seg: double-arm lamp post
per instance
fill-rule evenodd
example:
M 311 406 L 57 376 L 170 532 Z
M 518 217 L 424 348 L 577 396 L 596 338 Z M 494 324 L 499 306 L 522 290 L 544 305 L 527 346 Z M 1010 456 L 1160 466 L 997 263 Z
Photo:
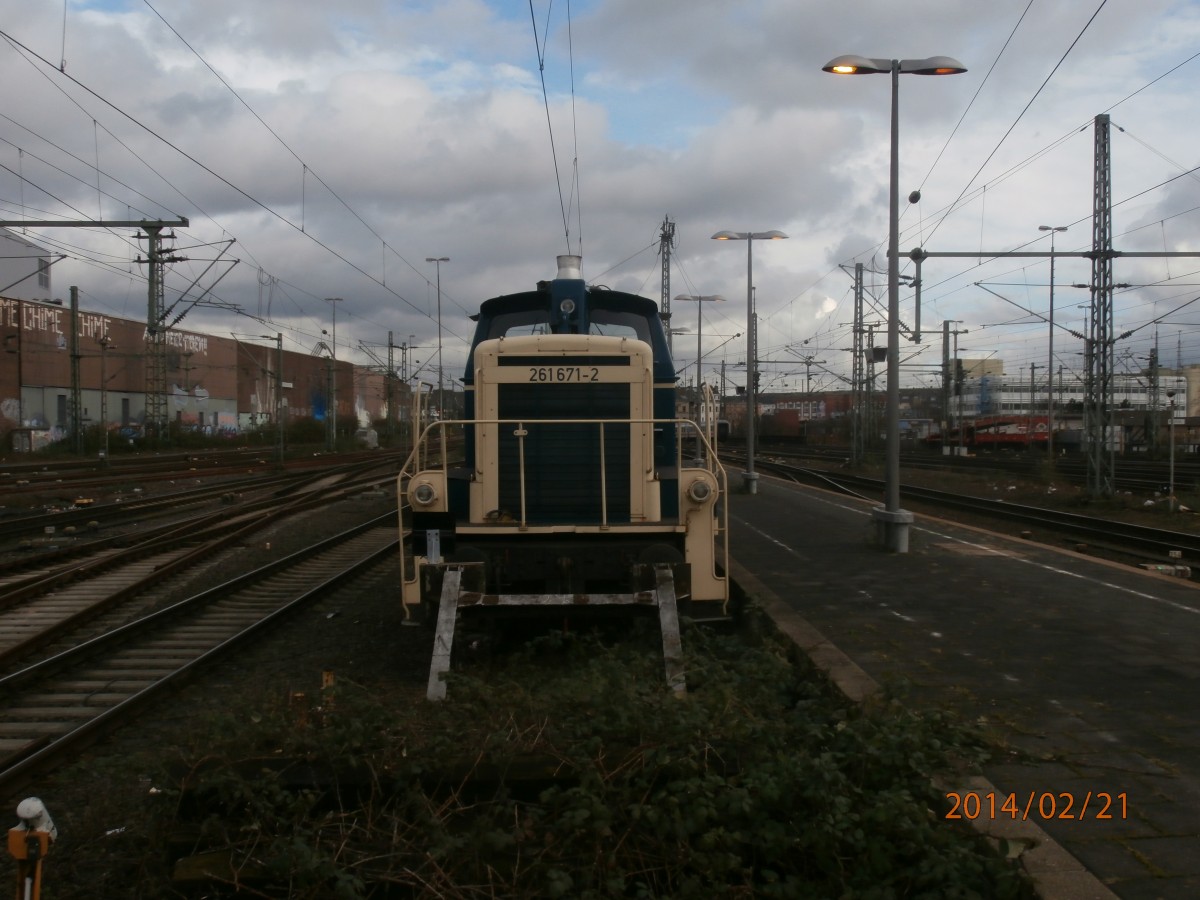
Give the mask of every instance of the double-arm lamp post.
M 755 376 L 757 372 L 756 352 L 757 348 L 752 267 L 752 245 L 754 240 L 785 240 L 789 236 L 778 230 L 761 232 L 744 232 L 720 231 L 711 237 L 715 240 L 745 240 L 747 244 L 747 374 L 746 397 L 747 401 L 746 420 L 746 443 L 747 467 L 743 475 L 745 490 L 750 494 L 757 494 L 757 474 L 754 470 L 755 448 L 755 421 L 756 405 Z
M 913 515 L 900 507 L 899 385 L 899 279 L 898 242 L 899 238 L 898 153 L 898 86 L 900 74 L 947 75 L 965 73 L 967 68 L 951 57 L 937 56 L 924 59 L 884 59 L 845 54 L 832 60 L 822 67 L 825 72 L 850 75 L 891 73 L 890 187 L 888 255 L 887 437 L 885 467 L 885 507 L 873 510 L 879 538 L 886 550 L 902 553 L 908 552 L 908 534 Z

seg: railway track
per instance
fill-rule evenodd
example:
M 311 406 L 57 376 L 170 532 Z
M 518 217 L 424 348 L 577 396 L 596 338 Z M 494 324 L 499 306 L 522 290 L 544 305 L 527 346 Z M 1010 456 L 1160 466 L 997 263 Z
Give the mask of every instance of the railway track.
M 93 622 L 83 629 L 57 629 L 47 656 L 14 669 L 0 677 L 0 789 L 15 787 L 21 780 L 70 756 L 112 728 L 126 722 L 149 702 L 336 585 L 392 561 L 399 540 L 395 510 L 241 576 L 123 624 Z
M 1173 566 L 1200 559 L 1200 535 L 1139 525 L 1113 520 L 902 484 L 901 497 L 911 505 L 916 503 L 929 510 L 960 512 L 978 520 L 1008 523 L 1023 537 L 1035 537 L 1045 542 L 1061 542 L 1074 549 L 1135 565 L 1149 564 Z M 882 496 L 884 485 L 882 480 L 845 473 L 811 469 L 777 461 L 758 459 L 757 467 L 797 482 L 838 490 L 864 499 L 875 500 Z M 1193 577 L 1200 579 L 1199 567 L 1193 571 Z
M 1009 452 L 991 452 L 980 455 L 962 456 L 944 456 L 926 452 L 904 452 L 901 458 L 902 468 L 963 473 L 987 471 L 1019 478 L 1038 478 L 1047 475 L 1047 463 L 1044 454 L 1029 455 Z M 1168 460 L 1123 457 L 1117 460 L 1114 476 L 1114 488 L 1141 494 L 1152 494 L 1165 488 L 1172 477 Z M 760 446 L 760 453 L 781 458 L 843 463 L 850 457 L 850 448 L 830 448 L 812 447 L 800 450 L 768 442 Z M 1086 485 L 1088 476 L 1087 460 L 1077 455 L 1056 457 L 1053 469 L 1054 477 L 1070 484 Z M 1193 491 L 1200 482 L 1200 464 L 1189 456 L 1177 460 L 1174 473 L 1176 490 Z
M 127 545 L 132 538 L 119 529 L 135 522 L 138 539 L 153 537 L 156 529 L 169 532 L 173 523 L 188 524 L 188 519 L 179 512 L 192 508 L 224 505 L 225 515 L 236 514 L 230 507 L 260 497 L 263 504 L 277 503 L 280 497 L 306 495 L 331 478 L 371 479 L 374 473 L 393 473 L 390 458 L 376 457 L 368 467 L 358 463 L 340 463 L 319 469 L 250 476 L 224 481 L 219 485 L 206 485 L 151 495 L 124 494 L 108 502 L 90 504 L 49 512 L 31 513 L 0 520 L 0 553 L 11 551 L 0 564 L 0 585 L 8 574 L 41 564 L 39 550 L 50 552 L 58 558 L 83 555 L 111 544 Z M 97 530 L 118 532 L 104 537 L 89 536 Z M 206 513 L 202 511 L 196 516 L 195 524 L 202 525 Z M 169 520 L 158 525 L 146 524 L 155 517 Z M 29 551 L 14 555 L 15 550 Z
M 267 476 L 259 475 L 224 482 L 214 491 L 213 485 L 178 490 L 156 495 L 124 494 L 109 502 L 72 506 L 51 512 L 39 512 L 13 516 L 0 520 L 0 544 L 45 534 L 48 528 L 56 535 L 60 529 L 70 529 L 73 533 L 93 522 L 102 520 L 106 526 L 125 520 L 153 515 L 160 510 L 175 511 L 185 507 L 211 503 L 216 496 L 250 490 L 265 491 L 275 487 L 298 483 L 297 475 Z
M 135 540 L 128 534 L 80 545 L 75 556 L 57 555 L 36 568 L 0 572 L 0 665 L 35 651 L 93 619 L 134 602 L 155 584 L 176 572 L 186 570 L 236 542 L 248 540 L 252 534 L 285 517 L 327 504 L 349 494 L 391 482 L 391 471 L 362 473 L 340 472 L 297 482 L 293 476 L 284 487 L 267 496 L 142 530 Z
M 268 473 L 283 470 L 293 473 L 336 465 L 372 466 L 384 459 L 393 459 L 398 465 L 405 455 L 398 451 L 366 451 L 333 455 L 319 454 L 290 458 L 282 468 L 271 450 L 256 449 L 184 454 L 148 455 L 112 459 L 107 467 L 77 460 L 57 460 L 52 462 L 14 463 L 10 460 L 0 461 L 0 485 L 10 508 L 0 507 L 8 516 L 21 515 L 16 510 L 47 498 L 62 511 L 70 508 L 73 501 L 82 496 L 110 493 L 128 493 L 126 486 L 132 483 L 139 485 L 169 481 L 205 481 L 218 478 L 233 479 L 248 475 L 261 478 Z

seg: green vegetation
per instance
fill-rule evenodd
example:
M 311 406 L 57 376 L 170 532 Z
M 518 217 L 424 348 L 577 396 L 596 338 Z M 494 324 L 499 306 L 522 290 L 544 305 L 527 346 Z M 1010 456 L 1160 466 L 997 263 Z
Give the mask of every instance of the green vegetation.
M 244 713 L 197 724 L 171 771 L 158 769 L 138 793 L 127 830 L 111 840 L 81 841 L 85 820 L 61 828 L 78 846 L 54 859 L 49 884 L 87 884 L 89 896 L 234 896 L 302 898 L 421 897 L 776 897 L 1032 897 L 1022 877 L 983 840 L 944 821 L 943 798 L 929 778 L 981 753 L 978 739 L 940 714 L 919 714 L 888 698 L 859 707 L 847 703 L 772 636 L 723 635 L 693 627 L 686 632 L 688 695 L 677 699 L 666 688 L 656 627 L 613 643 L 588 636 L 554 634 L 452 672 L 447 701 L 437 704 L 344 684 L 299 708 L 282 700 L 250 722 Z M 175 857 L 186 858 L 177 872 L 209 872 L 203 885 L 166 887 Z M 151 762 L 129 759 L 102 763 L 126 774 L 100 773 L 111 785 Z M 80 896 L 51 889 L 47 897 Z

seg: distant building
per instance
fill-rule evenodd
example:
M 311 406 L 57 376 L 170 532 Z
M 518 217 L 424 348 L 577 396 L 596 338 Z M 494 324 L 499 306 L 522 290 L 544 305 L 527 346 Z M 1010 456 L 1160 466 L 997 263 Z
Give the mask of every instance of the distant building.
M 0 228 L 0 295 L 8 298 L 26 300 L 53 298 L 52 281 L 52 254 L 7 228 Z
M 12 448 L 7 434 L 18 428 L 37 431 L 40 441 L 57 441 L 72 433 L 75 422 L 83 429 L 101 424 L 136 435 L 146 418 L 147 334 L 145 323 L 83 310 L 73 311 L 63 301 L 0 295 L 0 449 L 0 453 Z M 300 416 L 325 421 L 335 390 L 338 430 L 348 434 L 388 416 L 390 399 L 394 421 L 407 421 L 408 387 L 378 371 L 321 356 L 284 350 L 280 370 L 278 346 L 272 338 L 250 341 L 170 328 L 166 337 L 167 408 L 169 421 L 176 426 L 212 433 L 231 433 L 275 423 L 280 412 L 290 420 Z M 10 258 L 9 281 L 19 280 L 23 270 L 37 282 L 41 258 L 24 252 L 33 246 L 10 240 L 10 248 L 21 248 L 20 267 Z
M 1056 418 L 1082 418 L 1086 387 L 1079 373 L 1059 374 L 1050 386 L 1044 378 L 1030 380 L 1029 375 L 967 377 L 960 396 L 951 397 L 951 414 L 957 416 L 960 410 L 963 418 L 1009 414 L 1027 415 L 1046 414 L 1048 407 L 1048 389 L 1052 388 Z M 1114 375 L 1112 381 L 1113 409 L 1139 411 L 1175 409 L 1177 419 L 1182 420 L 1186 416 L 1189 403 L 1188 378 L 1184 375 L 1172 374 L 1160 369 L 1156 380 L 1145 374 L 1128 374 Z M 1174 392 L 1174 398 L 1168 398 L 1167 391 Z

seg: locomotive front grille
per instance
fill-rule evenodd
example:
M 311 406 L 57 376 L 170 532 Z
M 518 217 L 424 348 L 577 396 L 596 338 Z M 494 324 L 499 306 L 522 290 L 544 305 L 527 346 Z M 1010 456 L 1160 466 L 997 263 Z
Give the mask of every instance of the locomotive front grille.
M 523 439 L 525 507 L 526 521 L 531 525 L 573 523 L 585 524 L 624 523 L 631 521 L 630 441 L 630 387 L 628 383 L 508 384 L 498 385 L 498 417 L 503 420 L 521 420 L 527 433 Z M 513 512 L 521 510 L 521 439 L 514 433 L 516 426 L 506 426 L 500 429 L 498 453 L 500 507 Z M 537 420 L 572 419 L 615 420 L 610 422 L 564 423 Z

